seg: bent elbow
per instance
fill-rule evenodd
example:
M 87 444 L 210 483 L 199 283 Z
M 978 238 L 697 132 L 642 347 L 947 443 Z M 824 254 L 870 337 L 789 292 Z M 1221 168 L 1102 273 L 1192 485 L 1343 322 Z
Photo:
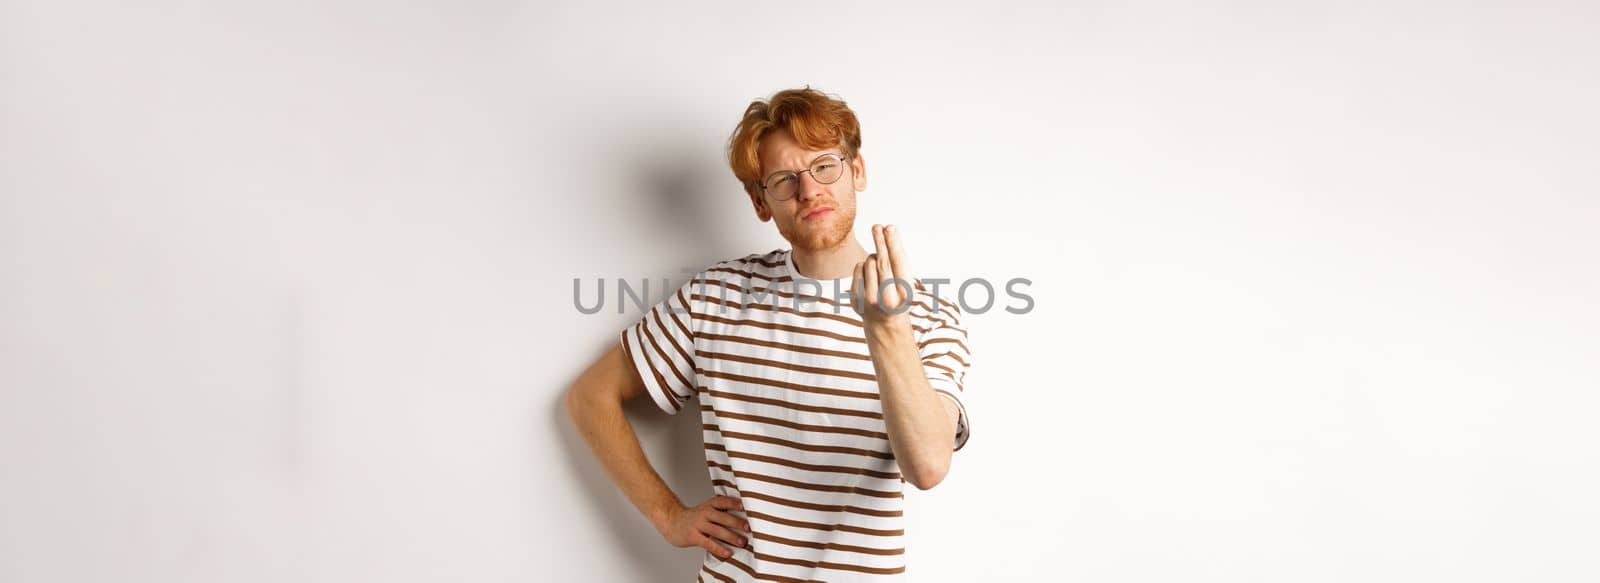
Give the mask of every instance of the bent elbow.
M 576 422 L 580 420 L 581 416 L 581 409 L 585 402 L 583 393 L 579 384 L 575 383 L 569 386 L 564 395 L 564 406 L 569 418 Z
M 912 485 L 920 490 L 926 491 L 931 489 L 943 481 L 949 471 L 946 469 L 930 469 L 915 474 L 908 480 Z

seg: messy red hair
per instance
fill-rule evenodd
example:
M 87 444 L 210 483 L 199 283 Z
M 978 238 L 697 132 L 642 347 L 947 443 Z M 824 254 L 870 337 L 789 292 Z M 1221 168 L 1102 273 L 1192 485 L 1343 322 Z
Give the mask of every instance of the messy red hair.
M 728 143 L 728 159 L 734 174 L 751 196 L 759 195 L 759 184 L 763 176 L 758 150 L 761 140 L 770 132 L 788 130 L 799 144 L 810 150 L 822 150 L 838 146 L 847 159 L 854 159 L 861 145 L 860 127 L 856 116 L 843 100 L 806 86 L 801 89 L 788 89 L 777 92 L 767 100 L 755 100 L 748 106 Z

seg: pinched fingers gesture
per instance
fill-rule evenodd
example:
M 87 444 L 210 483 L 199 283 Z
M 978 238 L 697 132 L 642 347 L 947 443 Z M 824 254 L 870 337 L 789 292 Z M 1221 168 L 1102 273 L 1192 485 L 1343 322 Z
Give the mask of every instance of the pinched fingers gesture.
M 906 314 L 909 310 L 916 279 L 912 276 L 900 234 L 892 225 L 880 225 L 874 224 L 872 230 L 875 251 L 855 267 L 852 283 L 852 296 L 860 300 L 856 309 L 869 326 L 897 325 L 910 321 Z

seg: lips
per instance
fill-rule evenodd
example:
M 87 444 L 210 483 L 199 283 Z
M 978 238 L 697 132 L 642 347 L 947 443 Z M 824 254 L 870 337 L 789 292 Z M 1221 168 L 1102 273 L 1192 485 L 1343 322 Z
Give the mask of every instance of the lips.
M 825 206 L 821 206 L 805 212 L 802 217 L 802 220 L 810 220 L 824 216 L 827 213 L 832 211 L 834 207 Z

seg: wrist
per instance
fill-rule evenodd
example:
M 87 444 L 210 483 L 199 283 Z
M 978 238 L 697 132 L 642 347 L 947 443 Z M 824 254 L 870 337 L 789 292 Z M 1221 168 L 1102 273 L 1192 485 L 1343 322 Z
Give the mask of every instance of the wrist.
M 674 501 L 670 504 L 661 506 L 646 516 L 658 532 L 664 535 L 669 532 L 669 527 L 672 522 L 675 515 L 686 508 L 680 502 Z
M 912 344 L 914 340 L 909 318 L 902 315 L 881 321 L 868 323 L 866 327 L 866 336 L 868 343 L 874 347 L 883 348 Z

